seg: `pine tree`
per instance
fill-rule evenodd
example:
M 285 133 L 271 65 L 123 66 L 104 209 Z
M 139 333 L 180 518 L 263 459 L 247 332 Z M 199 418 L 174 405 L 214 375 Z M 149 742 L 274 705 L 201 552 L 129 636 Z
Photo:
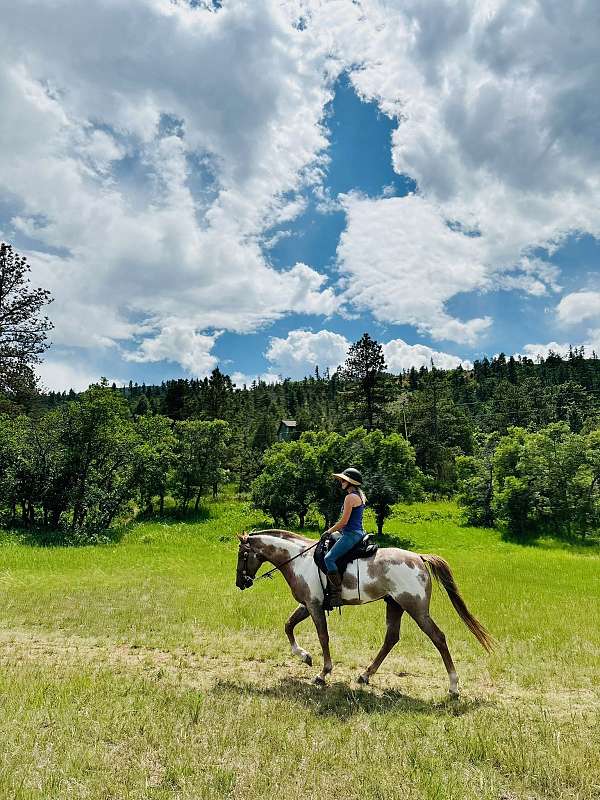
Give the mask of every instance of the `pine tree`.
M 344 376 L 350 385 L 351 395 L 356 398 L 358 421 L 363 423 L 368 431 L 372 430 L 376 421 L 382 417 L 385 398 L 385 372 L 387 368 L 382 346 L 365 332 L 360 340 L 350 347 L 343 370 Z

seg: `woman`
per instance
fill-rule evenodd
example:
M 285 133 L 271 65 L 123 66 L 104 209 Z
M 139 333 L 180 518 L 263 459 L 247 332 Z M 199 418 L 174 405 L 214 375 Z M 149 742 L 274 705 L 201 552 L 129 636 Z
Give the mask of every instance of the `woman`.
M 337 568 L 337 560 L 355 546 L 365 535 L 363 528 L 363 517 L 366 500 L 364 493 L 361 488 L 362 482 L 361 472 L 353 468 L 349 468 L 340 473 L 336 473 L 332 476 L 341 482 L 341 487 L 346 493 L 342 507 L 340 520 L 323 533 L 324 537 L 338 531 L 343 532 L 341 536 L 324 558 L 330 587 L 330 603 L 332 607 L 342 605 L 341 594 L 342 578 Z

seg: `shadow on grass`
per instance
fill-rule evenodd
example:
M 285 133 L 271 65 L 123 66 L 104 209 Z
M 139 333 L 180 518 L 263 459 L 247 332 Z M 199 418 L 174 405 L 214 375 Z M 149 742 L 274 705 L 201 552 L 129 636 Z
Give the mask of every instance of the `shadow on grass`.
M 324 687 L 319 687 L 295 678 L 281 679 L 276 686 L 263 687 L 226 681 L 218 681 L 214 688 L 214 692 L 237 697 L 251 694 L 256 697 L 289 701 L 302 705 L 310 712 L 317 716 L 335 717 L 341 721 L 347 721 L 359 713 L 376 714 L 393 712 L 428 715 L 447 715 L 459 717 L 469 714 L 482 707 L 493 705 L 490 701 L 479 699 L 464 700 L 450 698 L 438 701 L 428 701 L 412 697 L 397 690 L 387 690 L 381 695 L 374 694 L 368 687 L 352 688 L 341 682 L 333 682 Z
M 128 528 L 126 525 L 99 531 L 87 531 L 64 529 L 53 530 L 40 527 L 24 528 L 14 526 L 0 533 L 0 542 L 6 538 L 26 546 L 46 548 L 59 547 L 79 547 L 117 544 L 122 540 Z
M 205 522 L 216 518 L 208 506 L 202 505 L 196 510 L 189 510 L 185 513 L 174 508 L 167 508 L 162 515 L 158 512 L 151 513 L 145 512 L 138 513 L 132 523 L 150 522 L 159 523 L 163 525 L 172 526 L 184 523 L 196 524 Z
M 571 553 L 588 554 L 600 554 L 600 538 L 597 531 L 588 536 L 579 536 L 572 534 L 565 534 L 561 535 L 551 531 L 540 529 L 523 533 L 513 532 L 503 526 L 500 531 L 502 541 L 523 547 L 538 548 L 549 550 L 564 550 Z

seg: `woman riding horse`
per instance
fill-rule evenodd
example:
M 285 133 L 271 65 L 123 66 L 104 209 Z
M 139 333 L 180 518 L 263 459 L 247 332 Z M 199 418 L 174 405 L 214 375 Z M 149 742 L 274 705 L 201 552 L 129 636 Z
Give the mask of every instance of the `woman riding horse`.
M 365 534 L 363 527 L 363 517 L 366 500 L 365 495 L 361 488 L 362 482 L 362 475 L 358 470 L 351 467 L 346 469 L 341 473 L 334 473 L 333 477 L 340 481 L 341 487 L 346 493 L 342 507 L 340 520 L 324 532 L 323 536 L 328 536 L 337 531 L 341 531 L 342 535 L 325 556 L 325 562 L 330 588 L 330 606 L 335 607 L 342 605 L 341 591 L 342 587 L 342 577 L 337 568 L 337 561 L 361 541 Z

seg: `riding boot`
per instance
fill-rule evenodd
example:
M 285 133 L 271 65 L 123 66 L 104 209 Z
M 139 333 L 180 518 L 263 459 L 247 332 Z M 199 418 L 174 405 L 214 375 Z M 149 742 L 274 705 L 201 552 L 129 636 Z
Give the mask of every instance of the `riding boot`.
M 342 591 L 342 577 L 338 571 L 327 572 L 327 576 L 329 584 L 329 604 L 331 608 L 342 606 L 342 599 L 341 595 Z

